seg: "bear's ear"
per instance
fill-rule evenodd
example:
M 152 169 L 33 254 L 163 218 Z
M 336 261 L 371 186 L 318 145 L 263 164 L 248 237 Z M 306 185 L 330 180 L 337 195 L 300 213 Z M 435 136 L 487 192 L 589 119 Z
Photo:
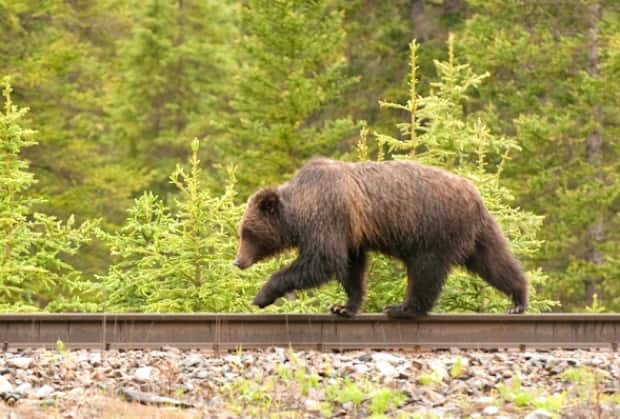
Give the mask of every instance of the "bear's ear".
M 267 214 L 274 215 L 279 211 L 280 201 L 278 193 L 275 188 L 267 188 L 262 190 L 257 193 L 256 199 L 259 209 L 263 212 Z

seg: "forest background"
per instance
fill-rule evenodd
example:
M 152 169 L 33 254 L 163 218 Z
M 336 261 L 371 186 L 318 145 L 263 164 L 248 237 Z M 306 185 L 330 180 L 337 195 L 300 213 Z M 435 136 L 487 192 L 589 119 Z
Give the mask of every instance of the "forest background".
M 532 311 L 620 311 L 620 193 L 618 153 L 620 128 L 620 3 L 612 0 L 232 0 L 64 1 L 0 0 L 0 75 L 5 77 L 0 133 L 0 311 L 252 311 L 251 298 L 269 274 L 295 255 L 290 253 L 242 272 L 231 266 L 237 243 L 237 226 L 247 198 L 257 187 L 284 182 L 310 157 L 318 155 L 353 161 L 410 158 L 458 172 L 477 184 L 527 270 L 532 286 Z M 510 302 L 484 283 L 457 268 L 434 311 L 502 311 Z M 405 281 L 402 268 L 385 257 L 372 258 L 367 311 L 380 311 L 384 304 L 402 299 Z M 283 300 L 267 311 L 322 311 L 345 296 L 336 283 Z

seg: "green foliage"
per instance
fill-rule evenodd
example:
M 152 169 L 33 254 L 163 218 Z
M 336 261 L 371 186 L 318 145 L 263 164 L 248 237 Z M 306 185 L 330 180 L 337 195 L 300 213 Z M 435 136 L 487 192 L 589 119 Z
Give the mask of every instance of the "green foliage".
M 524 391 L 521 384 L 521 379 L 519 375 L 515 374 L 512 378 L 509 384 L 500 384 L 498 387 L 499 392 L 505 400 L 513 402 L 520 407 L 525 407 L 536 397 L 536 393 L 533 391 Z
M 251 299 L 259 285 L 255 279 L 274 265 L 268 263 L 253 271 L 253 281 L 243 277 L 231 263 L 236 251 L 236 227 L 244 209 L 235 203 L 234 176 L 230 170 L 230 182 L 222 196 L 214 196 L 201 186 L 201 171 L 198 158 L 198 139 L 192 142 L 192 155 L 189 171 L 179 166 L 170 177 L 170 181 L 180 192 L 173 208 L 166 205 L 154 194 L 147 192 L 136 200 L 123 227 L 116 233 L 100 232 L 100 236 L 110 247 L 112 254 L 118 261 L 111 266 L 107 275 L 102 278 L 107 294 L 107 311 L 249 311 Z
M 89 221 L 77 226 L 72 216 L 64 224 L 51 216 L 33 211 L 33 206 L 42 200 L 29 197 L 29 190 L 35 182 L 33 174 L 28 171 L 28 163 L 21 158 L 22 149 L 36 144 L 32 139 L 35 132 L 20 125 L 28 109 L 18 107 L 12 103 L 10 81 L 3 79 L 4 110 L 0 115 L 0 230 L 0 292 L 1 298 L 0 311 L 34 311 L 43 309 L 53 311 L 92 311 L 98 306 L 83 300 L 96 294 L 96 289 L 89 283 L 82 280 L 80 273 L 63 258 L 76 253 L 81 246 L 89 240 L 95 223 Z
M 455 378 L 459 377 L 462 373 L 462 358 L 459 356 L 457 356 L 454 363 L 453 367 L 451 368 L 450 375 L 451 378 Z
M 143 170 L 125 159 L 117 144 L 108 142 L 105 136 L 109 130 L 109 114 L 104 111 L 111 74 L 119 71 L 113 59 L 118 38 L 123 36 L 128 17 L 124 8 L 114 0 L 79 2 L 67 2 L 59 0 L 39 1 L 26 0 L 17 2 L 3 2 L 0 6 L 0 47 L 3 59 L 0 63 L 0 74 L 11 74 L 16 100 L 33 110 L 24 117 L 24 123 L 37 128 L 40 143 L 24 150 L 24 157 L 31 162 L 31 169 L 38 179 L 31 189 L 33 196 L 44 196 L 46 200 L 36 203 L 35 209 L 65 220 L 73 213 L 79 220 L 102 217 L 104 223 L 113 223 L 120 220 L 134 193 L 144 188 L 146 182 Z M 106 251 L 96 240 L 85 245 L 77 256 L 66 257 L 67 261 L 90 277 L 95 272 L 103 272 L 107 267 Z
M 238 415 L 249 415 L 259 417 L 263 417 L 265 412 L 269 412 L 272 407 L 273 401 L 273 383 L 269 382 L 263 385 L 257 385 L 254 381 L 243 378 L 239 378 L 232 383 L 225 385 L 223 390 L 227 397 L 230 401 L 229 408 L 232 412 Z
M 124 156 L 148 169 L 151 189 L 159 193 L 168 192 L 169 185 L 167 178 L 186 148 L 183 139 L 214 132 L 219 128 L 209 121 L 218 121 L 227 98 L 227 81 L 232 70 L 232 56 L 226 53 L 227 44 L 235 35 L 236 28 L 231 24 L 234 18 L 231 7 L 227 2 L 187 0 L 183 1 L 163 0 L 153 0 L 138 4 L 137 23 L 132 29 L 130 38 L 120 42 L 120 70 L 111 93 L 109 112 L 112 118 L 113 126 L 109 140 L 124 151 Z
M 374 417 L 375 416 L 383 415 L 389 409 L 395 408 L 401 405 L 405 399 L 404 394 L 400 391 L 388 388 L 382 388 L 372 392 L 370 399 L 370 411 Z
M 422 385 L 430 385 L 439 384 L 443 381 L 442 376 L 440 372 L 436 370 L 432 370 L 434 371 L 430 374 L 423 374 L 418 377 L 417 382 Z
M 608 311 L 607 307 L 599 301 L 598 296 L 595 292 L 592 297 L 592 304 L 586 306 L 584 310 L 585 312 L 590 313 L 602 313 Z
M 581 368 L 569 368 L 565 370 L 561 373 L 561 378 L 568 381 L 589 386 L 593 386 L 603 378 L 600 372 L 588 367 L 583 367 Z
M 240 168 L 239 175 L 243 194 L 260 185 L 279 183 L 294 172 L 308 158 L 316 154 L 329 155 L 337 153 L 340 141 L 352 133 L 355 126 L 348 116 L 340 112 L 324 115 L 324 109 L 329 109 L 340 95 L 354 82 L 353 78 L 345 75 L 343 13 L 332 8 L 332 2 L 325 0 L 252 0 L 243 5 L 241 16 L 244 33 L 241 41 L 243 65 L 239 68 L 238 93 L 231 103 L 236 113 L 230 131 L 232 135 L 231 142 L 222 145 L 226 154 L 234 157 Z
M 397 117 L 386 113 L 380 113 L 377 98 L 399 98 L 406 94 L 405 81 L 407 70 L 401 63 L 407 58 L 407 45 L 411 37 L 410 4 L 409 0 L 394 0 L 387 2 L 368 0 L 347 0 L 338 2 L 344 13 L 343 23 L 346 35 L 345 47 L 347 59 L 345 71 L 351 76 L 360 78 L 359 85 L 342 93 L 344 106 L 350 109 L 355 119 L 372 120 L 374 127 L 391 127 Z
M 513 403 L 520 408 L 527 408 L 542 409 L 555 414 L 560 413 L 566 401 L 567 396 L 566 392 L 558 393 L 551 395 L 546 395 L 537 388 L 523 388 L 519 374 L 514 374 L 509 383 L 499 383 L 498 390 L 503 399 L 507 402 Z
M 533 284 L 532 310 L 548 310 L 550 299 L 562 300 L 562 310 L 611 311 L 620 309 L 620 259 L 616 254 L 620 239 L 619 139 L 620 135 L 620 3 L 608 0 L 549 2 L 485 0 L 452 1 L 296 0 L 182 0 L 69 2 L 26 0 L 0 3 L 0 73 L 11 75 L 17 101 L 33 110 L 18 117 L 20 126 L 36 127 L 41 144 L 32 145 L 26 130 L 11 182 L 0 185 L 13 191 L 9 217 L 2 211 L 1 227 L 11 224 L 27 240 L 10 243 L 11 257 L 1 268 L 12 274 L 2 277 L 10 310 L 91 310 L 102 296 L 90 280 L 97 273 L 120 299 L 105 303 L 111 308 L 168 310 L 215 309 L 248 310 L 253 291 L 290 255 L 241 273 L 225 265 L 232 256 L 241 201 L 259 185 L 279 183 L 290 176 L 307 158 L 317 154 L 350 160 L 414 158 L 461 173 L 475 182 L 508 235 Z M 185 138 L 204 138 L 198 154 L 204 165 L 198 195 L 209 196 L 207 206 L 223 208 L 205 229 L 192 231 L 192 211 L 208 211 L 195 204 L 191 210 L 178 204 L 192 199 L 167 177 L 186 153 Z M 455 269 L 437 310 L 501 311 L 506 300 L 481 281 Z M 371 257 L 368 311 L 381 311 L 385 304 L 402 300 L 405 283 L 401 267 L 385 257 Z M 323 312 L 331 302 L 344 299 L 341 288 L 336 283 L 280 301 L 267 311 Z M 179 239 L 174 244 L 156 245 L 173 253 L 154 256 L 139 249 L 141 228 Z M 76 220 L 102 218 L 102 240 L 80 240 Z M 201 253 L 212 248 L 180 240 L 202 235 L 212 240 L 215 262 Z M 213 296 L 195 278 L 199 259 L 199 279 L 219 283 L 225 290 Z M 411 66 L 404 65 L 411 36 L 421 41 Z M 357 119 L 368 121 L 357 149 L 353 145 Z M 231 191 L 229 172 L 220 168 L 236 164 L 239 181 Z M 106 243 L 116 252 L 132 248 L 130 254 L 115 256 L 112 265 Z M 454 47 L 444 48 L 450 31 L 459 39 Z M 185 286 L 193 302 L 178 302 Z M 171 264 L 183 259 L 184 271 L 175 272 Z M 9 207 L 9 197 L 1 196 L 3 210 Z M 156 285 L 166 283 L 159 297 Z M 130 207 L 130 218 L 120 227 Z M 177 173 L 181 185 L 188 179 Z
M 337 400 L 342 403 L 350 402 L 357 406 L 361 404 L 365 400 L 367 392 L 363 388 L 347 379 L 345 379 L 343 385 L 339 390 L 337 394 Z
M 473 106 L 491 110 L 484 116 L 496 131 L 516 136 L 522 149 L 508 166 L 504 177 L 524 208 L 545 215 L 545 223 L 540 233 L 544 243 L 531 259 L 545 270 L 550 279 L 546 284 L 547 292 L 560 297 L 568 310 L 590 304 L 595 292 L 610 310 L 617 310 L 620 303 L 617 296 L 620 291 L 619 268 L 616 252 L 618 245 L 618 140 L 618 59 L 619 3 L 604 1 L 575 1 L 568 7 L 563 3 L 549 2 L 537 5 L 527 1 L 517 1 L 508 6 L 503 1 L 472 1 L 472 17 L 466 21 L 460 44 L 464 55 L 475 67 L 491 72 L 490 80 L 482 86 Z

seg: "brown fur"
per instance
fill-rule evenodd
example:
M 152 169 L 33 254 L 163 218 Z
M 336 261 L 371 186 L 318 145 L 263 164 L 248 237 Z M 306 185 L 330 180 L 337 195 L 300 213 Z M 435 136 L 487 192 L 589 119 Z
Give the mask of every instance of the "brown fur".
M 286 248 L 297 247 L 300 255 L 293 263 L 273 275 L 255 298 L 254 303 L 263 308 L 291 290 L 315 287 L 335 277 L 341 281 L 348 295 L 347 305 L 332 307 L 334 313 L 347 316 L 355 314 L 361 306 L 366 287 L 367 251 L 378 251 L 402 260 L 406 266 L 409 280 L 405 303 L 387 308 L 388 316 L 404 317 L 429 311 L 437 298 L 452 265 L 462 265 L 511 297 L 515 305 L 510 312 L 522 312 L 527 304 L 527 282 L 520 266 L 510 252 L 508 244 L 496 222 L 486 209 L 476 188 L 464 178 L 437 168 L 425 166 L 409 161 L 348 163 L 316 158 L 306 164 L 292 180 L 276 188 L 262 189 L 250 198 L 240 226 L 240 247 L 235 263 L 243 269 Z

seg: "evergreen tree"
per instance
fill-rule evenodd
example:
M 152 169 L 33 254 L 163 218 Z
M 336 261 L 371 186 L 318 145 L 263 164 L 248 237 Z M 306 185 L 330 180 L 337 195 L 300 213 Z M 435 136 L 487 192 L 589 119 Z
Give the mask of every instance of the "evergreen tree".
M 228 144 L 223 145 L 223 151 L 238 162 L 240 185 L 244 193 L 262 184 L 275 184 L 290 176 L 308 158 L 314 155 L 334 155 L 343 150 L 341 144 L 352 132 L 354 125 L 348 117 L 339 115 L 336 98 L 355 81 L 343 74 L 345 69 L 343 15 L 341 11 L 332 9 L 330 0 L 250 0 L 242 8 L 242 60 L 238 81 L 238 92 L 231 104 L 235 112 L 235 118 L 230 129 L 231 137 Z
M 75 254 L 81 246 L 90 239 L 93 223 L 88 221 L 77 227 L 72 216 L 63 224 L 54 217 L 33 211 L 33 206 L 42 201 L 28 196 L 29 189 L 35 182 L 33 174 L 28 171 L 28 164 L 19 157 L 22 149 L 36 144 L 32 139 L 34 131 L 23 128 L 20 124 L 28 109 L 13 106 L 8 78 L 3 80 L 4 112 L 0 113 L 0 232 L 0 301 L 0 311 L 69 310 L 93 311 L 97 305 L 84 300 L 96 296 L 96 289 L 90 284 L 82 280 L 79 272 L 66 262 L 64 256 Z
M 505 177 L 519 196 L 518 202 L 525 208 L 546 215 L 541 236 L 545 243 L 536 258 L 552 279 L 546 285 L 566 307 L 575 308 L 590 304 L 596 292 L 601 303 L 611 309 L 618 309 L 620 302 L 619 262 L 615 255 L 619 243 L 618 204 L 619 189 L 618 172 L 617 110 L 620 104 L 618 92 L 617 41 L 619 28 L 620 6 L 617 2 L 591 0 L 559 3 L 551 2 L 536 4 L 526 1 L 513 2 L 509 6 L 499 1 L 472 1 L 473 13 L 464 30 L 462 46 L 464 56 L 477 67 L 492 72 L 491 80 L 481 87 L 479 99 L 472 106 L 487 107 L 486 120 L 496 130 L 517 137 L 523 149 L 506 168 Z
M 34 110 L 23 117 L 26 124 L 37 127 L 41 144 L 24 150 L 24 155 L 31 163 L 31 168 L 39 181 L 32 186 L 33 191 L 47 197 L 47 201 L 37 203 L 36 208 L 63 219 L 72 214 L 79 220 L 103 216 L 107 223 L 119 222 L 124 210 L 131 202 L 132 193 L 146 185 L 140 169 L 133 167 L 121 158 L 114 144 L 107 143 L 104 139 L 109 123 L 103 106 L 110 72 L 114 70 L 110 65 L 115 37 L 122 33 L 127 22 L 113 0 L 93 2 L 69 2 L 54 0 L 43 2 L 26 0 L 18 2 L 5 2 L 0 5 L 0 50 L 3 58 L 0 64 L 0 73 L 11 75 L 17 101 Z M 89 243 L 79 258 L 69 258 L 77 267 L 91 274 L 105 268 L 106 260 L 97 242 Z
M 235 203 L 234 177 L 230 171 L 230 181 L 224 193 L 218 196 L 211 194 L 202 184 L 203 175 L 198 160 L 199 142 L 195 139 L 192 143 L 192 154 L 189 173 L 179 165 L 169 179 L 179 193 L 174 208 L 167 206 L 151 192 L 146 192 L 136 200 L 123 227 L 117 232 L 111 234 L 100 232 L 100 236 L 107 242 L 116 261 L 103 279 L 107 296 L 105 309 L 113 311 L 219 311 L 223 312 L 250 311 L 252 297 L 269 271 L 277 261 L 260 265 L 249 273 L 251 280 L 231 264 L 236 252 L 237 240 L 237 224 L 243 213 L 243 207 Z
M 346 35 L 346 73 L 351 77 L 360 77 L 359 87 L 343 92 L 343 105 L 356 118 L 366 120 L 375 127 L 391 127 L 395 121 L 396 116 L 380 111 L 377 98 L 382 97 L 396 100 L 404 97 L 407 69 L 400 64 L 407 59 L 407 48 L 411 31 L 409 19 L 409 0 L 398 0 L 389 2 L 370 0 L 348 0 L 340 2 L 345 13 L 344 20 Z
M 151 182 L 152 189 L 163 193 L 168 187 L 167 177 L 184 152 L 184 146 L 180 138 L 203 136 L 218 129 L 219 114 L 225 105 L 226 93 L 231 72 L 232 56 L 228 50 L 234 38 L 233 11 L 228 2 L 188 0 L 151 0 L 147 3 L 139 5 L 138 21 L 132 32 L 130 39 L 121 41 L 119 58 L 121 70 L 112 94 L 110 111 L 113 123 L 111 141 L 124 151 L 125 158 L 146 168 L 152 177 Z
M 360 77 L 360 88 L 352 89 L 344 94 L 344 105 L 352 114 L 354 118 L 365 120 L 376 129 L 390 133 L 398 119 L 398 115 L 387 112 L 381 112 L 376 98 L 397 102 L 405 101 L 407 97 L 407 68 L 401 64 L 408 59 L 408 47 L 412 34 L 424 47 L 420 52 L 417 60 L 422 74 L 434 74 L 434 60 L 445 56 L 445 42 L 448 30 L 459 25 L 463 18 L 464 1 L 393 0 L 388 2 L 373 0 L 347 0 L 339 2 L 345 12 L 347 71 L 348 75 Z M 418 83 L 418 90 L 420 94 L 428 93 L 429 87 L 425 78 Z

